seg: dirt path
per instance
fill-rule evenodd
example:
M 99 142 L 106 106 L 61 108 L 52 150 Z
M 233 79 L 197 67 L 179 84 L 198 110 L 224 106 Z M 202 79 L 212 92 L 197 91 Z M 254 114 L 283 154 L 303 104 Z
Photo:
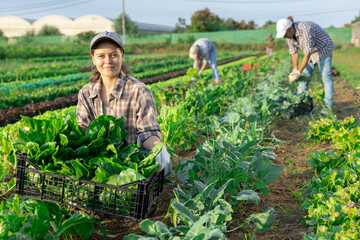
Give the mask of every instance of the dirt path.
M 305 137 L 307 130 L 308 122 L 312 120 L 310 116 L 307 116 L 289 120 L 278 120 L 271 131 L 278 138 L 287 142 L 281 143 L 275 152 L 278 156 L 275 163 L 284 165 L 285 167 L 280 177 L 277 181 L 270 185 L 271 194 L 267 197 L 263 197 L 259 209 L 259 213 L 269 207 L 273 207 L 278 215 L 274 224 L 267 233 L 256 233 L 256 239 L 265 240 L 303 239 L 303 234 L 309 232 L 308 228 L 303 226 L 300 222 L 301 217 L 303 217 L 307 214 L 298 203 L 302 201 L 301 192 L 302 187 L 313 177 L 313 171 L 307 167 L 310 151 L 321 150 L 331 150 L 330 144 L 325 144 L 319 143 L 317 144 L 306 142 Z M 334 85 L 334 103 L 333 110 L 339 120 L 352 115 L 359 118 L 359 98 L 353 90 L 345 83 L 336 79 Z M 242 239 L 240 238 L 232 237 L 228 239 Z

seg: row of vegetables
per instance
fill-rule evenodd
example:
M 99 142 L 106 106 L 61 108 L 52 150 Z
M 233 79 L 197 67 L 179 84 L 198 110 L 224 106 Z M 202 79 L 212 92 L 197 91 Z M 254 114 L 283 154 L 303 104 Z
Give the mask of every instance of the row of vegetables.
M 332 118 L 324 118 L 316 121 L 310 122 L 310 128 L 308 132 L 308 137 L 310 141 L 317 142 L 330 142 L 334 148 L 327 151 L 323 150 L 319 150 L 312 152 L 309 161 L 309 166 L 314 168 L 316 174 L 304 190 L 305 201 L 301 205 L 308 213 L 304 220 L 307 225 L 311 227 L 311 233 L 304 236 L 304 239 L 360 239 L 360 178 L 360 125 L 359 120 L 351 116 L 339 121 L 334 115 Z
M 89 54 L 84 56 L 51 57 L 24 59 L 11 59 L 1 60 L 0 75 L 0 81 L 4 83 L 10 83 L 14 81 L 22 83 L 28 81 L 33 82 L 40 78 L 46 78 L 77 73 L 80 71 L 89 71 L 91 64 L 91 58 Z M 168 55 L 164 54 L 162 55 L 124 55 L 124 62 L 127 63 L 135 74 L 142 72 L 145 74 L 144 68 L 147 70 L 162 70 L 170 65 L 182 67 L 179 69 L 185 69 L 191 66 L 192 60 L 185 54 L 176 54 Z M 235 56 L 239 56 L 253 53 L 253 51 L 246 51 L 239 53 L 230 52 L 218 53 L 218 61 L 230 58 Z M 146 63 L 146 68 L 145 66 L 141 63 Z M 187 64 L 185 68 L 182 65 Z
M 4 83 L 0 88 L 0 108 L 5 109 L 11 107 L 19 107 L 31 103 L 47 100 L 52 100 L 58 97 L 71 95 L 76 93 L 87 83 L 90 76 L 90 70 L 91 62 L 88 58 L 69 61 L 64 58 L 57 59 L 47 62 L 43 62 L 38 59 L 33 59 L 31 63 L 22 64 L 21 60 L 9 60 L 2 65 L 0 72 L 4 72 L 0 77 Z M 183 55 L 176 55 L 171 57 L 166 55 L 161 59 L 147 56 L 140 57 L 130 55 L 128 63 L 133 73 L 132 75 L 138 79 L 148 78 L 170 72 L 185 69 L 192 65 L 191 60 Z M 237 56 L 248 54 L 248 51 L 243 53 L 228 53 L 220 54 L 219 59 L 227 59 L 236 55 Z M 15 79 L 26 79 L 21 81 Z M 78 73 L 81 71 L 86 71 L 83 73 Z
M 299 114 L 293 106 L 301 105 L 310 99 L 306 94 L 297 96 L 292 88 L 283 86 L 289 66 L 275 57 L 271 59 L 261 58 L 262 65 L 257 71 L 242 73 L 241 64 L 246 61 L 254 61 L 255 57 L 218 67 L 226 82 L 219 86 L 209 83 L 211 76 L 210 70 L 205 71 L 196 83 L 190 80 L 195 72 L 189 70 L 187 76 L 148 86 L 153 91 L 159 114 L 159 122 L 165 145 L 172 154 L 181 149 L 186 151 L 197 146 L 197 151 L 194 157 L 182 160 L 174 171 L 175 176 L 181 181 L 174 190 L 175 196 L 170 205 L 168 215 L 171 219 L 173 226 L 168 226 L 161 222 L 143 221 L 140 226 L 149 239 L 226 239 L 226 234 L 239 228 L 247 232 L 244 237 L 250 237 L 254 231 L 267 231 L 277 215 L 271 207 L 264 212 L 248 216 L 243 223 L 234 226 L 232 214 L 248 202 L 259 203 L 261 194 L 269 194 L 268 184 L 274 182 L 279 176 L 284 166 L 271 163 L 276 156 L 272 151 L 276 146 L 263 146 L 265 142 L 277 142 L 276 137 L 268 135 L 271 122 L 279 117 L 288 118 Z M 8 179 L 2 182 L 1 191 L 4 195 L 15 187 L 15 179 L 7 178 L 15 172 L 16 160 L 16 153 L 21 149 L 47 171 L 59 171 L 55 167 L 64 166 L 60 172 L 78 178 L 92 179 L 107 182 L 109 178 L 99 178 L 115 175 L 106 170 L 96 170 L 95 174 L 90 174 L 86 167 L 90 161 L 94 163 L 93 170 L 105 165 L 103 160 L 90 158 L 92 149 L 102 136 L 110 136 L 109 129 L 100 124 L 96 127 L 97 131 L 84 135 L 76 126 L 74 107 L 46 113 L 32 120 L 27 118 L 0 130 L 1 179 Z M 2 229 L 0 236 L 10 238 L 30 236 L 34 239 L 56 239 L 67 234 L 77 234 L 87 240 L 94 232 L 95 218 L 81 212 L 72 214 L 59 206 L 54 208 L 50 203 L 41 203 L 34 200 L 20 200 L 15 196 L 2 203 L 3 214 L 1 218 Z M 108 142 L 105 153 L 124 161 L 121 157 L 123 149 L 114 142 Z M 135 163 L 129 163 L 130 168 L 139 173 L 145 173 L 137 167 L 147 156 L 139 158 L 137 153 Z M 74 152 L 77 158 L 70 161 L 62 159 L 66 151 Z M 78 142 L 84 138 L 91 142 L 75 147 L 70 142 Z M 140 239 L 145 237 L 131 234 L 124 239 Z M 270 67 L 276 65 L 282 66 L 273 71 Z M 136 147 L 132 145 L 130 152 L 137 152 Z M 49 166 L 47 159 L 56 159 Z M 46 219 L 41 223 L 33 219 Z M 15 219 L 18 225 L 11 224 Z M 115 142 L 120 139 L 111 137 Z M 81 158 L 89 159 L 81 162 Z M 38 136 L 43 136 L 40 142 Z M 200 142 L 201 138 L 208 140 Z M 42 218 L 41 213 L 47 216 Z

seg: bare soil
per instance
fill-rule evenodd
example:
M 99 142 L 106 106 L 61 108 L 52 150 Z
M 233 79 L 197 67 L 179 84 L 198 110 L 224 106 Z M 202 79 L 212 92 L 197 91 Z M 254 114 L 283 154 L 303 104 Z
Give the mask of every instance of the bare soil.
M 309 121 L 320 117 L 319 113 L 316 113 L 319 103 L 315 103 L 315 109 L 312 114 L 298 117 L 289 120 L 279 119 L 273 124 L 271 132 L 279 139 L 283 140 L 278 146 L 275 152 L 278 158 L 273 163 L 284 165 L 284 169 L 279 179 L 273 183 L 269 185 L 271 192 L 268 196 L 261 196 L 261 203 L 257 205 L 252 204 L 244 205 L 232 215 L 235 220 L 228 229 L 233 229 L 243 222 L 246 217 L 254 213 L 260 213 L 270 207 L 275 209 L 277 216 L 274 223 L 267 233 L 255 232 L 253 235 L 254 239 L 265 240 L 292 240 L 303 239 L 303 235 L 310 232 L 308 228 L 301 223 L 301 220 L 307 213 L 300 205 L 303 200 L 302 195 L 302 189 L 308 183 L 314 174 L 313 169 L 310 169 L 307 165 L 310 153 L 315 150 L 330 150 L 332 146 L 328 143 L 313 143 L 307 142 L 306 137 Z M 334 86 L 334 103 L 333 110 L 339 120 L 349 116 L 359 117 L 360 98 L 346 83 L 335 77 Z M 121 239 L 130 233 L 143 234 L 140 228 L 140 222 L 118 217 L 107 215 L 98 215 L 98 220 L 100 221 L 111 236 L 109 237 L 101 237 L 95 233 L 91 239 Z M 174 197 L 173 190 L 174 186 L 165 185 L 164 190 L 160 195 L 156 210 L 152 217 L 147 218 L 153 221 L 164 221 L 166 224 L 171 225 L 169 218 L 165 218 L 170 202 Z M 227 238 L 231 240 L 246 239 L 251 239 L 251 234 L 254 230 L 249 228 L 250 233 L 241 228 L 227 234 Z M 177 157 L 172 158 L 175 164 L 174 169 L 181 160 L 190 158 L 195 154 L 196 148 L 188 152 L 179 152 Z M 168 178 L 173 181 L 177 181 L 175 176 Z

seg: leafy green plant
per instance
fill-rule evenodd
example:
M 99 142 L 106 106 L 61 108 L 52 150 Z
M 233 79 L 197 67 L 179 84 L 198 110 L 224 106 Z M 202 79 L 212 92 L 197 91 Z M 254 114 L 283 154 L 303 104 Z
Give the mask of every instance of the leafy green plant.
M 200 69 L 188 68 L 187 72 L 186 73 L 186 74 L 189 78 L 194 77 L 196 77 L 197 74 L 199 70 Z
M 60 173 L 78 179 L 84 179 L 96 181 L 103 183 L 116 181 L 122 171 L 130 168 L 144 175 L 144 179 L 148 177 L 157 170 L 158 163 L 156 163 L 155 158 L 162 149 L 162 144 L 158 144 L 151 152 L 140 152 L 140 146 L 132 144 L 124 148 L 122 145 L 123 139 L 127 136 L 128 132 L 124 130 L 125 118 L 123 117 L 117 119 L 113 116 L 107 115 L 101 115 L 90 123 L 85 134 L 78 124 L 75 117 L 68 117 L 64 119 L 40 120 L 23 117 L 24 123 L 23 127 L 19 129 L 21 150 L 26 153 L 30 161 L 34 162 L 45 172 Z
M 214 182 L 218 185 L 222 185 L 230 178 L 234 179 L 232 186 L 228 191 L 232 193 L 247 189 L 259 190 L 266 195 L 269 191 L 265 184 L 269 184 L 277 179 L 284 166 L 273 164 L 265 157 L 261 154 L 267 152 L 267 148 L 260 149 L 257 145 L 258 141 L 248 141 L 244 138 L 242 143 L 229 143 L 223 140 L 209 141 L 198 151 L 192 159 L 182 161 L 174 172 L 180 180 L 185 184 L 191 183 L 196 180 L 201 180 L 208 184 Z
M 188 112 L 185 108 L 178 104 L 176 107 L 162 106 L 159 116 L 159 123 L 160 127 L 163 137 L 163 141 L 167 146 L 171 146 L 173 149 L 180 148 L 186 151 L 190 150 L 197 141 L 199 137 L 199 132 L 197 123 L 197 119 Z
M 0 238 L 5 239 L 60 239 L 67 236 L 79 236 L 83 239 L 89 239 L 94 232 L 94 224 L 99 224 L 95 219 L 95 217 L 90 216 L 83 212 L 79 212 L 72 214 L 58 205 L 53 203 L 47 203 L 30 199 L 22 201 L 21 202 L 17 194 L 6 202 L 2 201 L 0 205 L 0 227 L 1 225 Z
M 334 122 L 334 120 L 327 118 L 321 118 L 320 120 L 313 122 L 314 121 L 309 122 L 309 126 L 310 128 L 308 132 L 308 138 L 314 141 L 331 141 L 332 137 L 332 134 L 336 128 Z
M 335 168 L 342 165 L 344 160 L 344 158 L 338 155 L 338 154 L 335 149 L 333 149 L 329 151 L 319 150 L 321 151 L 317 150 L 311 153 L 310 158 L 308 163 L 309 167 L 314 167 L 319 170 L 320 170 L 326 167 L 331 168 Z

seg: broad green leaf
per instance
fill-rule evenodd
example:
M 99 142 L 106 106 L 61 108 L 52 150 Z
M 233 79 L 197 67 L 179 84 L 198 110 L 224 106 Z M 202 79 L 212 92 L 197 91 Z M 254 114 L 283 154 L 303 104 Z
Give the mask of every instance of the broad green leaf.
M 194 215 L 191 211 L 190 211 L 182 204 L 177 202 L 173 202 L 171 205 L 174 210 L 180 215 L 181 219 L 182 219 L 188 223 L 189 223 L 190 226 L 194 224 L 194 222 L 198 221 L 199 217 Z
M 34 238 L 28 234 L 26 233 L 18 232 L 16 232 L 10 235 L 10 236 L 5 239 L 9 240 L 33 240 Z
M 110 151 L 114 153 L 115 155 L 115 157 L 119 156 L 117 155 L 118 153 L 115 146 L 113 145 L 115 144 L 109 144 L 106 148 L 107 151 Z
M 151 235 L 155 235 L 161 238 L 165 237 L 165 236 L 169 237 L 173 237 L 173 235 L 169 230 L 167 226 L 162 222 L 158 221 L 154 222 L 147 220 L 143 220 L 140 225 L 142 230 L 148 234 Z
M 210 197 L 210 195 L 213 190 L 215 186 L 215 182 L 213 183 L 212 183 L 205 187 L 202 191 L 199 196 L 199 200 L 203 202 L 204 202 L 207 197 Z M 199 181 L 194 181 L 195 184 L 195 182 L 200 183 Z
M 76 212 L 68 219 L 63 222 L 59 228 L 54 234 L 54 235 L 59 237 L 63 234 L 65 233 L 76 234 L 80 234 L 81 238 L 84 239 L 88 239 L 93 233 L 94 229 L 92 226 L 93 222 L 93 218 L 83 212 Z
M 203 192 L 203 191 L 207 186 L 203 183 L 199 181 L 195 180 L 193 183 L 194 186 L 197 193 L 199 193 Z
M 284 167 L 283 165 L 279 165 L 271 163 L 270 163 L 266 165 L 266 169 L 262 170 L 264 171 L 259 172 L 260 177 L 264 180 L 264 182 L 269 184 L 274 182 L 275 181 L 279 178 L 282 171 Z
M 141 172 L 144 177 L 147 178 L 153 173 L 157 171 L 157 170 L 160 165 L 161 164 L 158 163 L 151 165 L 147 167 L 141 169 Z M 134 164 L 131 164 L 137 166 L 135 162 Z M 136 168 L 135 170 L 137 170 Z M 131 169 L 131 166 L 130 167 Z
M 223 232 L 218 228 L 217 228 L 215 229 L 214 229 L 209 232 L 205 235 L 205 239 L 209 239 L 210 240 L 210 239 L 223 240 L 227 240 L 227 238 Z
M 49 231 L 50 224 L 49 221 L 44 220 L 40 214 L 38 216 L 36 215 L 31 216 L 27 218 L 27 222 L 21 227 L 20 232 L 26 234 L 30 235 L 32 238 L 33 239 L 43 239 Z
M 107 184 L 118 186 L 128 183 L 134 182 L 136 181 L 145 179 L 145 177 L 136 171 L 132 169 L 125 169 L 127 170 L 123 170 L 119 175 L 114 175 L 110 176 L 108 181 Z
M 97 138 L 106 138 L 107 136 L 107 130 L 105 126 L 102 126 L 98 132 L 97 134 Z
M 88 156 L 89 152 L 89 148 L 86 146 L 82 146 L 78 148 L 74 151 L 74 157 L 75 157 L 79 158 L 84 157 L 84 158 Z
M 268 208 L 265 212 L 257 214 L 253 214 L 249 216 L 246 220 L 248 222 L 253 222 L 257 230 L 264 232 L 265 232 L 270 228 L 274 221 L 277 215 L 275 212 L 276 211 L 272 208 Z
M 193 198 L 186 202 L 184 204 L 185 207 L 192 210 L 194 212 L 201 213 L 205 208 L 203 201 L 201 201 L 197 199 Z
M 267 195 L 270 191 L 268 187 L 266 185 L 262 180 L 259 179 L 255 181 L 253 186 L 252 189 L 252 190 L 256 191 L 254 190 L 258 190 L 261 191 L 266 197 Z
M 202 216 L 196 221 L 195 221 L 191 224 L 191 228 L 189 230 L 186 235 L 186 238 L 193 238 L 198 236 L 199 237 L 201 236 L 202 238 L 197 238 L 200 239 L 204 239 L 203 235 L 204 236 L 213 229 L 209 228 L 208 225 L 211 219 L 209 215 L 210 214 L 206 214 Z
M 140 151 L 140 146 L 134 144 L 130 144 L 124 148 L 119 152 L 118 157 L 119 158 L 123 161 L 126 162 L 131 160 L 131 156 L 136 153 Z
M 59 135 L 60 140 L 60 144 L 62 147 L 66 147 L 67 146 L 69 141 L 68 142 L 68 137 L 65 135 L 61 133 Z
M 237 200 L 244 201 L 251 201 L 257 203 L 257 204 L 260 203 L 260 198 L 256 192 L 252 190 L 244 190 L 241 192 L 236 196 L 233 196 L 231 197 Z
M 132 234 L 126 236 L 122 239 L 125 240 L 158 240 L 158 238 L 156 237 L 149 237 L 143 236 Z
M 20 200 L 18 195 L 16 194 L 13 198 L 12 202 L 9 204 L 7 204 L 10 209 L 19 217 L 21 217 Z
M 108 180 L 107 178 L 107 174 L 105 170 L 103 168 L 99 167 L 95 170 L 95 177 L 90 180 L 96 182 L 100 183 L 104 183 Z
M 111 159 L 103 157 L 98 157 L 91 159 L 88 164 L 92 164 L 102 168 L 106 171 L 107 175 L 107 177 L 118 174 L 122 171 L 126 169 L 126 167 L 112 161 Z
M 160 142 L 156 144 L 155 145 L 152 149 L 149 155 L 138 164 L 139 169 L 142 169 L 140 168 L 145 167 L 155 163 L 155 157 L 161 152 L 163 147 L 163 143 Z
M 72 164 L 72 165 L 75 170 L 77 180 L 78 179 L 82 178 L 85 179 L 89 176 L 89 171 L 78 159 L 74 159 L 76 160 L 73 160 L 71 164 Z
M 142 221 L 140 225 L 141 229 L 142 230 L 146 233 L 150 235 L 158 235 L 158 233 L 156 231 L 155 222 L 151 221 L 147 219 L 146 219 Z
M 230 183 L 234 180 L 233 179 L 229 179 L 226 183 L 217 190 L 213 191 L 212 192 L 211 194 L 212 196 L 214 206 L 216 202 L 221 198 L 223 198 L 226 189 L 229 184 Z

